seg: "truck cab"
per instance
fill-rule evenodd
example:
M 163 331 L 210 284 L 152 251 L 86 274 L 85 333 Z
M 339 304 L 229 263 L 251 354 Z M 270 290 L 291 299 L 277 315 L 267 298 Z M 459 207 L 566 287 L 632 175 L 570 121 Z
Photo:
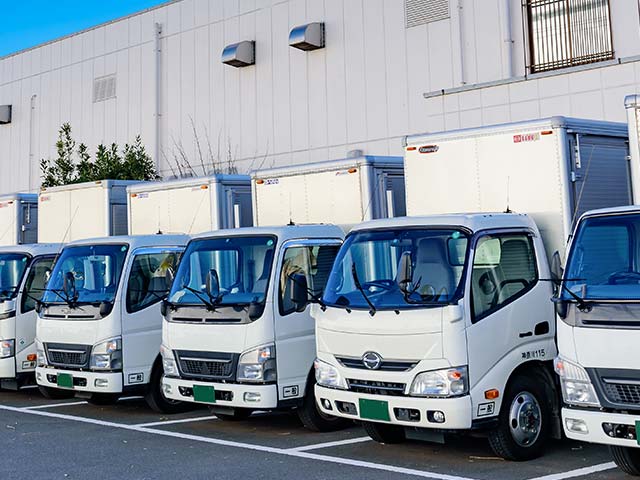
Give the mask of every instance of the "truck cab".
M 405 428 L 426 429 L 431 432 L 478 430 L 487 432 L 497 455 L 513 459 L 526 459 L 539 454 L 557 412 L 554 382 L 550 362 L 556 353 L 553 305 L 548 301 L 552 295 L 547 258 L 542 238 L 535 223 L 526 215 L 509 213 L 440 215 L 372 221 L 356 226 L 348 235 L 336 259 L 322 301 L 326 308 L 315 308 L 317 348 L 315 396 L 323 413 L 361 421 L 373 440 L 393 444 L 405 439 Z
M 25 385 L 34 383 L 34 374 L 36 366 L 36 348 L 35 344 L 37 311 L 37 303 L 44 293 L 43 289 L 55 259 L 62 246 L 57 244 L 26 244 L 24 245 L 0 247 L 0 388 L 17 389 Z
M 314 321 L 310 314 L 310 301 L 318 298 L 324 288 L 331 266 L 344 235 L 339 227 L 328 225 L 291 225 L 279 227 L 259 227 L 223 230 L 195 236 L 189 243 L 182 258 L 170 293 L 163 307 L 165 318 L 161 351 L 164 365 L 163 391 L 166 397 L 176 401 L 206 404 L 223 420 L 247 418 L 254 410 L 295 409 L 306 426 L 315 430 L 337 429 L 343 422 L 318 411 L 313 395 L 313 364 L 315 356 Z
M 616 464 L 628 474 L 640 476 L 640 450 L 638 433 L 640 429 L 640 373 L 638 347 L 640 338 L 640 207 L 634 206 L 588 212 L 581 217 L 572 240 L 569 245 L 562 289 L 555 299 L 558 313 L 557 332 L 559 355 L 554 364 L 560 378 L 563 400 L 562 417 L 565 434 L 571 439 L 607 445 Z
M 113 404 L 122 394 L 143 394 L 151 407 L 158 411 L 170 413 L 181 410 L 182 406 L 164 397 L 161 392 L 162 363 L 159 354 L 162 327 L 161 300 L 167 294 L 172 276 L 188 239 L 186 235 L 144 235 L 140 236 L 118 236 L 74 241 L 65 246 L 57 259 L 40 303 L 36 339 L 37 357 L 36 380 L 44 395 L 51 398 L 77 395 L 95 404 Z

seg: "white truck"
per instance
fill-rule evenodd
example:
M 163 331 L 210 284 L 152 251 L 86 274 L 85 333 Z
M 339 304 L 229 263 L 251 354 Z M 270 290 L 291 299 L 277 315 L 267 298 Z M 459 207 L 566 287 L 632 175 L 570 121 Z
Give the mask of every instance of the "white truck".
M 413 428 L 424 431 L 433 439 L 443 440 L 443 433 L 472 431 L 486 433 L 496 454 L 506 459 L 525 460 L 541 454 L 546 438 L 561 435 L 559 396 L 552 361 L 556 353 L 553 289 L 546 252 L 563 250 L 575 217 L 585 209 L 628 202 L 627 132 L 623 124 L 557 118 L 406 137 L 405 168 L 408 217 L 367 222 L 354 228 L 347 236 L 336 259 L 322 298 L 323 308 L 315 307 L 317 349 L 315 393 L 323 413 L 361 421 L 372 439 L 385 443 L 401 442 Z
M 220 419 L 244 419 L 255 410 L 295 409 L 305 425 L 312 430 L 329 430 L 339 428 L 345 421 L 319 412 L 313 397 L 313 363 L 315 356 L 314 322 L 310 314 L 309 301 L 319 297 L 344 234 L 342 228 L 331 225 L 306 223 L 320 220 L 309 212 L 318 212 L 333 197 L 343 195 L 351 200 L 342 205 L 338 217 L 343 224 L 357 223 L 378 213 L 385 215 L 396 213 L 402 205 L 387 203 L 396 193 L 388 190 L 402 187 L 402 182 L 375 182 L 361 170 L 371 170 L 382 178 L 402 175 L 402 158 L 367 157 L 281 170 L 256 172 L 253 176 L 255 227 L 225 230 L 198 235 L 191 240 L 183 256 L 164 309 L 163 342 L 161 349 L 165 374 L 163 384 L 165 396 L 174 400 L 207 404 Z M 327 208 L 323 221 L 334 220 Z M 293 208 L 294 203 L 305 208 Z
M 161 233 L 180 233 L 191 234 L 228 228 L 238 228 L 252 225 L 251 198 L 251 184 L 249 175 L 231 175 L 219 174 L 209 176 L 159 182 L 147 182 L 127 187 L 129 235 Z
M 50 399 L 76 395 L 96 404 L 111 404 L 124 394 L 144 394 L 148 404 L 156 411 L 171 413 L 183 410 L 181 405 L 165 398 L 161 391 L 162 363 L 159 355 L 162 321 L 160 313 L 161 300 L 168 292 L 171 275 L 188 240 L 186 235 L 141 235 L 137 236 L 119 236 L 73 241 L 64 247 L 55 263 L 39 307 L 36 334 L 37 367 L 36 380 L 42 393 Z
M 37 305 L 44 292 L 44 287 L 56 256 L 62 246 L 55 244 L 27 244 L 23 245 L 0 247 L 0 389 L 18 389 L 26 385 L 34 383 L 34 374 L 36 366 L 36 350 L 35 341 L 36 331 Z
M 99 181 L 45 188 L 39 192 L 39 203 L 38 242 L 64 243 L 78 239 L 127 234 L 127 186 L 141 182 L 133 181 L 109 180 Z
M 640 174 L 639 125 L 640 111 L 640 96 L 632 95 L 624 99 L 628 117 L 631 180 L 634 206 L 596 210 L 584 213 L 569 244 L 562 288 L 556 298 L 558 355 L 554 365 L 560 378 L 563 401 L 562 415 L 564 430 L 568 437 L 577 440 L 607 445 L 616 464 L 628 474 L 640 476 L 640 373 L 638 350 L 640 341 Z M 555 275 L 562 278 L 563 274 L 559 268 Z
M 38 202 L 38 194 L 20 193 L 0 196 L 0 245 L 12 245 L 29 244 L 37 242 Z

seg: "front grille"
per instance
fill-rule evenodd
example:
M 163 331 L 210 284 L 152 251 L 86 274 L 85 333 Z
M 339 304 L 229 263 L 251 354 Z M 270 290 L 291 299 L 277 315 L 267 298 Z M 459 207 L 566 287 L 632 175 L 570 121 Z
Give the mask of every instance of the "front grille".
M 237 364 L 238 354 L 218 352 L 180 351 L 176 351 L 178 362 L 182 377 L 195 379 L 218 380 L 234 380 Z
M 402 372 L 408 371 L 415 367 L 418 362 L 416 361 L 396 361 L 382 360 L 379 367 L 375 370 Z M 369 370 L 363 362 L 361 358 L 345 357 L 335 357 L 343 366 L 347 368 Z
M 48 360 L 52 366 L 79 369 L 84 368 L 88 368 L 90 356 L 91 345 L 63 344 L 45 343 L 45 348 Z
M 349 390 L 354 392 L 366 394 L 393 396 L 404 396 L 405 384 L 400 383 L 384 382 L 353 379 L 348 379 Z
M 605 395 L 610 402 L 623 405 L 631 405 L 636 407 L 640 407 L 640 384 L 634 384 L 614 383 L 604 378 L 602 384 Z

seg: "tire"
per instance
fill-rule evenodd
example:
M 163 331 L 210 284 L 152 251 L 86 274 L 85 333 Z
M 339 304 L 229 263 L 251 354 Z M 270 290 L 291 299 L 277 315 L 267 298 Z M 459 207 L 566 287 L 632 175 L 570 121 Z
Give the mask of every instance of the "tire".
M 363 422 L 362 424 L 366 432 L 371 438 L 373 440 L 379 443 L 386 444 L 393 444 L 402 443 L 406 438 L 404 427 L 400 426 L 381 423 Z
M 160 362 L 156 362 L 153 368 L 149 385 L 144 397 L 146 402 L 153 411 L 160 413 L 169 414 L 173 414 L 185 412 L 191 410 L 193 407 L 187 403 L 166 398 L 163 393 L 162 388 L 162 382 L 163 370 Z
M 71 390 L 60 389 L 39 385 L 38 388 L 43 397 L 47 399 L 67 399 L 75 397 L 75 392 Z
M 541 456 L 550 430 L 551 409 L 545 394 L 544 380 L 542 376 L 533 376 L 528 377 L 522 376 L 515 377 L 508 386 L 498 419 L 498 426 L 493 430 L 489 432 L 488 439 L 491 447 L 496 455 L 506 460 L 515 461 L 524 461 L 533 459 Z
M 318 432 L 326 432 L 337 431 L 346 428 L 351 422 L 348 420 L 340 417 L 332 416 L 326 414 L 320 410 L 316 402 L 314 386 L 315 380 L 307 390 L 307 393 L 303 401 L 303 405 L 296 410 L 298 416 L 304 427 L 311 431 Z
M 636 476 L 640 476 L 640 448 L 613 446 L 609 446 L 609 450 L 615 463 L 621 470 L 629 475 Z
M 107 393 L 93 393 L 87 400 L 88 403 L 93 405 L 100 406 L 105 406 L 114 405 L 118 400 L 121 394 Z
M 245 421 L 250 417 L 253 412 L 249 409 L 240 408 L 236 408 L 231 411 L 231 409 L 227 412 L 223 413 L 218 411 L 212 410 L 213 414 L 222 421 L 233 422 Z

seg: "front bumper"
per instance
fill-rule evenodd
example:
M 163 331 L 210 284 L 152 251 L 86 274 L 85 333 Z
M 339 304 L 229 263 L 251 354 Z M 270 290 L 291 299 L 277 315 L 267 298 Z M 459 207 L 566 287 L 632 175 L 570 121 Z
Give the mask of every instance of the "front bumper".
M 173 377 L 163 377 L 162 383 L 164 396 L 170 399 L 175 400 L 236 408 L 265 409 L 275 409 L 278 405 L 278 398 L 277 385 L 273 384 L 265 385 L 237 384 L 207 382 L 191 380 L 187 380 Z M 193 386 L 206 387 L 213 387 L 215 391 L 215 402 L 195 402 L 193 394 Z M 254 401 L 247 401 L 247 398 L 252 398 Z
M 0 379 L 16 379 L 16 362 L 15 357 L 9 357 L 7 358 L 0 359 Z
M 120 372 L 95 372 L 67 370 L 45 367 L 36 367 L 36 381 L 38 385 L 54 388 L 64 388 L 58 386 L 57 381 L 58 374 L 70 374 L 73 378 L 73 390 L 78 392 L 99 393 L 122 393 L 123 389 L 123 374 Z
M 598 411 L 580 410 L 567 407 L 562 407 L 562 418 L 564 431 L 567 437 L 571 439 L 598 444 L 613 445 L 640 448 L 636 439 L 615 438 L 606 434 L 603 428 L 603 423 L 610 423 L 626 425 L 635 427 L 635 422 L 640 420 L 640 416 L 634 415 L 602 412 Z M 579 433 L 568 429 L 567 424 L 567 419 L 578 420 L 584 422 L 589 432 Z
M 315 385 L 315 396 L 322 411 L 327 414 L 352 419 L 394 424 L 412 427 L 438 429 L 467 430 L 472 427 L 472 411 L 471 396 L 452 398 L 426 398 L 399 396 L 369 395 Z M 386 402 L 389 421 L 377 419 L 364 418 L 361 416 L 360 405 L 360 400 Z M 419 412 L 419 420 L 399 420 L 398 415 L 403 411 L 410 410 Z M 445 422 L 439 423 L 429 420 L 428 411 L 438 411 L 444 414 Z M 346 404 L 350 405 L 351 413 L 345 413 Z M 330 402 L 331 409 L 324 408 L 326 401 Z

